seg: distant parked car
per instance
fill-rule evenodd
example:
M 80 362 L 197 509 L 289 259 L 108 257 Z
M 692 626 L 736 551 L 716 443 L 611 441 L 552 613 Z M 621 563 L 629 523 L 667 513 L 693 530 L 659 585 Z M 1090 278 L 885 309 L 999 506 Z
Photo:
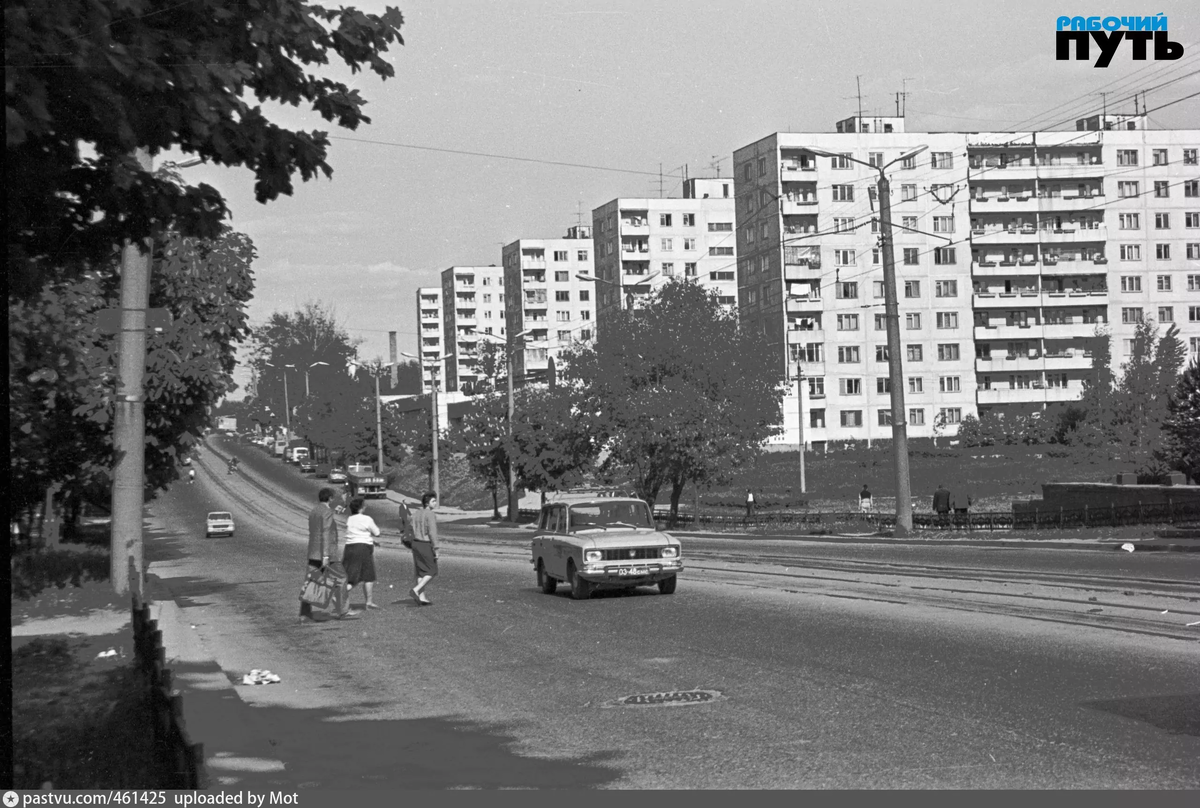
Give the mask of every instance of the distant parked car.
M 661 594 L 668 595 L 675 593 L 678 573 L 683 570 L 680 542 L 668 533 L 658 530 L 647 502 L 634 498 L 600 498 L 574 502 L 557 502 L 543 507 L 532 543 L 532 563 L 535 568 L 538 584 L 544 593 L 553 594 L 559 581 L 568 582 L 574 599 L 587 599 L 596 588 L 631 588 L 656 584 Z
M 336 467 L 330 469 L 328 476 L 329 483 L 344 483 L 347 481 L 348 477 L 346 469 L 341 467 Z
M 209 512 L 206 519 L 206 530 L 205 534 L 206 538 L 219 534 L 233 536 L 235 527 L 231 512 Z
M 331 470 L 331 465 L 327 463 L 321 463 L 316 465 L 315 474 L 316 478 L 328 478 Z
M 316 470 L 316 464 L 309 458 L 305 457 L 298 460 L 298 466 L 301 473 L 305 474 L 314 473 Z

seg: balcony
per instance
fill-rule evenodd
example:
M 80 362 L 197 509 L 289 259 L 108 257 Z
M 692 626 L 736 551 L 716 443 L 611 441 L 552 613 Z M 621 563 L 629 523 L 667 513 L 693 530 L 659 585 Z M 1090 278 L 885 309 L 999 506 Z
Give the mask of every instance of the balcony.
M 644 212 L 642 212 L 632 215 L 622 211 L 621 220 L 621 232 L 624 234 L 631 234 L 648 233 L 649 229 L 649 222 L 648 215 Z
M 810 280 L 819 275 L 821 264 L 819 259 L 812 259 L 811 261 L 800 263 L 789 263 L 784 265 L 784 281 L 801 281 Z
M 1043 262 L 1042 276 L 1077 276 L 1107 273 L 1107 260 L 1102 257 L 1097 259 L 1085 258 L 1078 258 L 1074 256 L 1059 256 L 1056 261 L 1049 263 Z
M 995 309 L 1000 310 L 1028 306 L 1040 305 L 1036 298 L 1037 292 L 1029 293 L 990 291 L 977 293 L 973 297 L 973 307 L 979 309 Z M 1029 294 L 1034 295 L 1034 300 L 1030 299 Z
M 972 275 L 982 277 L 1005 277 L 1036 276 L 1040 273 L 1038 266 L 1034 263 L 1004 260 L 1004 261 L 989 259 L 972 263 Z
M 822 329 L 809 329 L 791 328 L 787 332 L 787 345 L 796 345 L 819 342 L 823 343 L 825 340 L 825 331 Z
M 785 179 L 792 175 L 800 174 L 802 172 L 815 172 L 817 168 L 815 160 L 807 162 L 803 162 L 794 160 L 783 160 L 780 165 L 781 173 Z
M 1023 388 L 1012 389 L 1005 388 L 978 389 L 976 393 L 978 405 L 1010 404 L 1038 402 L 1045 401 L 1045 389 Z
M 823 308 L 822 299 L 818 296 L 807 296 L 793 297 L 789 296 L 786 300 L 786 313 L 803 313 L 816 311 L 820 312 Z
M 541 258 L 527 257 L 523 256 L 521 262 L 521 269 L 540 270 L 544 270 L 546 267 L 546 262 L 544 256 Z
M 780 199 L 781 211 L 783 215 L 801 215 L 814 213 L 818 204 L 815 194 L 810 196 L 804 197 L 798 196 L 791 199 L 784 197 Z
M 972 214 L 999 213 L 1034 213 L 1038 208 L 1037 199 L 1030 194 L 1025 193 L 1015 196 L 1000 196 L 996 194 L 989 194 L 983 197 L 974 197 L 970 199 L 970 210 Z
M 1103 193 L 1097 192 L 1090 195 L 1066 195 L 1057 197 L 1048 195 L 1038 197 L 1036 201 L 1038 209 L 1042 212 L 1048 214 L 1099 209 L 1103 207 L 1105 200 Z
M 1095 242 L 1101 242 L 1107 240 L 1107 229 L 1103 224 L 1095 227 L 1085 228 L 1066 227 L 1059 229 L 1042 229 L 1040 236 L 1040 242 L 1047 244 L 1069 244 Z
M 1031 324 L 1025 326 L 1000 324 L 986 326 L 974 325 L 974 339 L 978 341 L 987 340 L 1023 340 L 1040 339 L 1043 335 L 1043 326 Z
M 1087 338 L 1092 337 L 1097 326 L 1103 324 L 1102 322 L 1085 323 L 1081 322 L 1043 324 L 1042 329 L 1044 339 L 1064 339 Z
M 1054 354 L 1046 353 L 1044 367 L 1048 371 L 1077 370 L 1091 368 L 1091 357 L 1085 357 L 1083 351 L 1069 351 L 1061 354 Z
M 971 245 L 985 246 L 1004 244 L 1035 244 L 1039 241 L 1037 229 L 1032 226 L 1026 226 L 1017 228 L 972 228 L 971 233 Z

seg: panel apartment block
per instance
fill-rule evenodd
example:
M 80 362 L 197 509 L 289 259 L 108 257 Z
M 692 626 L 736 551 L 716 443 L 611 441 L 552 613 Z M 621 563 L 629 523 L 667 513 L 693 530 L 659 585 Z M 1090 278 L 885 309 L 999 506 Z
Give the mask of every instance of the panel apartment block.
M 505 313 L 508 332 L 513 338 L 514 377 L 519 378 L 532 371 L 545 370 L 551 358 L 557 360 L 562 351 L 578 341 L 590 342 L 595 334 L 595 283 L 578 276 L 592 276 L 594 253 L 590 227 L 577 226 L 569 228 L 565 236 L 558 239 L 520 239 L 502 247 L 502 261 L 507 302 Z
M 836 133 L 777 133 L 736 151 L 739 307 L 743 323 L 764 330 L 794 386 L 802 373 L 805 442 L 890 438 L 890 404 L 878 227 L 877 170 L 817 152 L 846 156 L 881 166 L 923 147 L 922 151 L 887 168 L 890 188 L 909 435 L 954 434 L 962 416 L 974 412 L 1027 413 L 1080 397 L 1098 327 L 1112 331 L 1116 364 L 1128 359 L 1135 324 L 1144 318 L 1178 326 L 1191 358 L 1200 354 L 1200 184 L 1196 130 L 1147 131 L 1144 118 L 1112 120 L 1073 132 L 1011 133 L 906 133 L 902 117 L 840 122 Z M 794 391 L 786 402 L 783 443 L 797 444 L 800 404 Z
M 417 289 L 416 298 L 417 305 L 418 339 L 419 345 L 416 353 L 420 356 L 421 367 L 422 393 L 428 393 L 432 391 L 433 370 L 427 363 L 435 360 L 444 353 L 442 337 L 444 326 L 442 300 L 442 291 L 440 287 L 423 287 Z M 440 372 L 439 378 L 445 377 Z
M 448 356 L 445 366 L 445 391 L 456 391 L 477 380 L 476 366 L 478 342 L 477 329 L 484 330 L 490 328 L 500 336 L 504 336 L 504 305 L 503 270 L 495 265 L 470 267 L 456 266 L 442 271 L 441 275 L 444 310 L 443 340 Z
M 684 198 L 617 198 L 593 210 L 593 229 L 596 245 L 595 267 L 597 280 L 595 286 L 597 319 L 603 324 L 606 315 L 639 300 L 672 278 L 691 280 L 716 291 L 725 305 L 736 306 L 737 245 L 734 230 L 734 181 L 730 179 L 692 179 L 685 182 Z

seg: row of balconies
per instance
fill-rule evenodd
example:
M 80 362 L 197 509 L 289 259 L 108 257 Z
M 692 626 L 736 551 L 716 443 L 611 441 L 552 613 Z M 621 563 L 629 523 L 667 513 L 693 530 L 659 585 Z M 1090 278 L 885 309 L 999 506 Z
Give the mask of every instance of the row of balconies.
M 1041 291 L 1035 289 L 1009 292 L 1000 291 L 990 292 L 978 292 L 973 295 L 973 304 L 975 309 L 1005 309 L 1020 306 L 1056 307 L 1061 306 L 1080 306 L 1105 302 L 1108 296 L 1107 290 L 1074 291 L 1068 292 L 1057 291 L 1053 292 Z

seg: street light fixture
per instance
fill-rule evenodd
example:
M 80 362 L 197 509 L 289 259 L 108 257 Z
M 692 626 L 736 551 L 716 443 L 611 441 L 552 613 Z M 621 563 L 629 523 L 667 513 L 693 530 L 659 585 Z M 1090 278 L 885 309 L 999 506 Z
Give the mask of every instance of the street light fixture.
M 382 362 L 366 363 L 349 360 L 348 365 L 356 367 L 360 367 L 372 372 L 375 387 L 377 455 L 377 473 L 382 475 L 384 471 L 384 458 L 382 442 L 381 411 L 381 402 L 379 384 L 379 376 L 382 371 Z
M 432 409 L 431 419 L 432 425 L 432 462 L 430 478 L 431 488 L 436 497 L 440 500 L 439 459 L 438 452 L 439 435 L 438 424 L 438 387 L 437 374 L 440 368 L 440 363 L 455 356 L 454 351 L 431 358 L 419 356 L 405 352 L 400 352 L 400 355 L 410 358 L 414 358 L 423 363 L 428 362 L 431 371 Z M 378 378 L 375 382 L 378 386 Z
M 576 273 L 575 277 L 578 279 L 591 282 L 595 282 L 618 287 L 618 297 L 623 284 L 619 281 L 611 281 L 584 273 Z M 637 286 L 641 286 L 648 283 L 657 277 L 660 273 L 657 270 L 645 276 L 638 276 L 639 280 L 635 283 L 625 285 L 630 287 Z M 632 310 L 633 297 L 632 292 L 628 292 L 626 296 L 626 306 L 628 310 Z
M 270 367 L 283 370 L 282 374 L 283 378 L 285 401 L 285 461 L 287 456 L 287 451 L 290 446 L 291 438 L 290 419 L 291 413 L 288 392 L 286 369 L 291 368 L 295 369 L 295 365 L 290 364 L 282 365 L 275 365 L 269 362 L 264 361 L 263 364 Z
M 837 154 L 807 147 L 807 150 L 818 156 L 848 160 L 878 171 L 877 190 L 880 207 L 880 237 L 883 261 L 885 296 L 885 315 L 888 351 L 891 413 L 897 496 L 895 536 L 900 537 L 910 536 L 913 528 L 906 417 L 904 401 L 897 286 L 895 271 L 890 200 L 890 186 L 885 170 L 897 162 L 909 159 L 929 148 L 925 145 L 906 153 L 884 164 L 876 166 L 845 154 Z
M 513 352 L 516 347 L 515 341 L 531 333 L 533 329 L 528 329 L 519 333 L 510 335 L 509 339 L 503 340 L 496 335 L 476 332 L 476 335 L 505 345 L 507 386 L 507 427 L 509 442 L 509 451 L 506 451 L 507 480 L 508 484 L 507 520 L 511 523 L 517 523 L 519 514 L 519 506 L 516 491 L 515 471 L 510 453 L 513 442 L 513 423 L 515 411 L 514 400 L 514 376 Z
M 311 364 L 305 370 L 306 394 L 306 398 L 308 398 L 310 394 L 309 371 L 316 366 L 329 366 L 329 363 L 319 361 Z

